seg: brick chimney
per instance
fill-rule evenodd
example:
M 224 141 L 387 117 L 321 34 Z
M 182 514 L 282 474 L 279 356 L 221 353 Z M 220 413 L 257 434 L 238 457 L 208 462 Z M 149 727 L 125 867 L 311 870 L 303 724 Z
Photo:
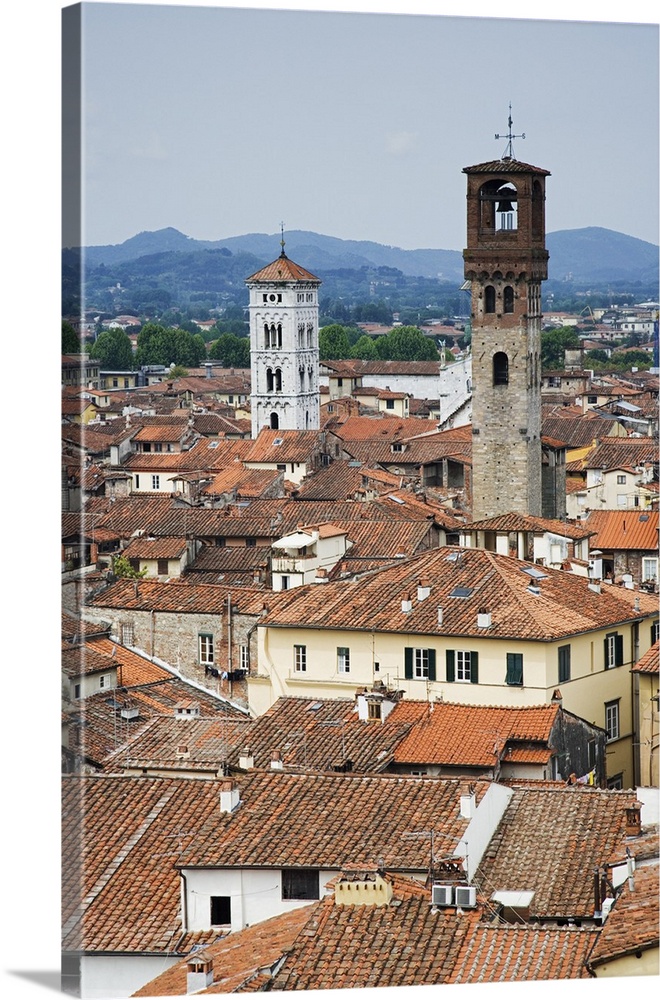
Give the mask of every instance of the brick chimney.
M 626 836 L 638 836 L 641 831 L 641 806 L 638 802 L 625 810 L 625 830 Z
M 229 778 L 224 778 L 219 781 L 220 797 L 220 811 L 224 813 L 232 813 L 240 803 L 240 793 L 235 781 Z
M 270 765 L 272 770 L 283 770 L 284 766 L 281 753 L 279 750 L 273 750 L 271 754 L 271 761 Z

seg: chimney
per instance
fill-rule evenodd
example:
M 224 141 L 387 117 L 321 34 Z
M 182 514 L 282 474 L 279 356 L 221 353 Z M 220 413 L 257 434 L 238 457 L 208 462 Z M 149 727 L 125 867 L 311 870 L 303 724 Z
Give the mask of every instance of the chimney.
M 328 577 L 327 570 L 321 567 L 317 569 L 315 577 L 313 582 L 319 584 L 324 584 L 329 582 Z
M 247 747 L 243 749 L 239 758 L 239 766 L 241 769 L 248 770 L 254 768 L 254 757 L 251 748 Z
M 443 608 L 440 606 L 438 606 L 437 611 L 437 622 L 440 627 L 443 623 Z
M 471 790 L 468 794 L 462 794 L 460 797 L 460 817 L 467 819 L 471 819 L 474 815 L 476 807 L 476 797 L 474 791 Z
M 270 765 L 272 770 L 283 770 L 284 765 L 281 754 L 279 750 L 273 750 L 271 754 L 271 761 Z
M 641 610 L 640 599 L 639 597 L 636 597 L 634 603 L 634 613 L 639 614 Z
M 403 613 L 409 613 L 412 609 L 412 602 L 410 594 L 407 594 L 403 600 L 402 598 L 401 605 L 401 609 Z
M 557 703 L 561 706 L 563 702 L 563 697 L 559 688 L 556 688 L 553 693 L 551 700 L 553 703 Z
M 597 594 L 601 594 L 601 586 L 599 582 L 590 582 L 588 585 L 588 589 L 593 592 Z
M 201 952 L 196 953 L 198 954 L 194 954 L 186 961 L 186 990 L 187 994 L 197 993 L 209 986 L 213 983 L 213 959 Z
M 492 622 L 492 618 L 491 613 L 483 609 L 478 612 L 477 617 L 477 627 L 482 629 L 486 629 L 491 627 Z
M 235 781 L 230 778 L 223 778 L 220 782 L 220 811 L 224 813 L 232 813 L 240 803 L 240 793 Z
M 429 596 L 431 589 L 427 579 L 420 579 L 418 583 L 417 592 L 417 600 L 420 602 L 424 600 Z
M 626 836 L 638 836 L 641 831 L 641 805 L 637 803 L 632 806 L 625 809 L 625 830 Z
M 210 362 L 206 362 L 205 365 L 206 373 L 206 377 L 211 379 L 212 375 L 212 365 Z

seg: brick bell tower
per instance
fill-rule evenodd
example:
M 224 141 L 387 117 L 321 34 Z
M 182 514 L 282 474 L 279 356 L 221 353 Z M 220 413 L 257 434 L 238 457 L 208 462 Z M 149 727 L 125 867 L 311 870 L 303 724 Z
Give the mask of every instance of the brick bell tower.
M 541 282 L 547 278 L 548 251 L 545 246 L 545 181 L 550 171 L 518 161 L 513 155 L 510 108 L 508 137 L 508 145 L 501 159 L 463 168 L 467 178 L 467 247 L 463 253 L 465 278 L 470 282 L 472 337 L 472 404 L 473 520 L 477 520 L 513 511 L 524 514 L 542 515 L 541 389 L 540 344 L 542 318 L 541 307 Z

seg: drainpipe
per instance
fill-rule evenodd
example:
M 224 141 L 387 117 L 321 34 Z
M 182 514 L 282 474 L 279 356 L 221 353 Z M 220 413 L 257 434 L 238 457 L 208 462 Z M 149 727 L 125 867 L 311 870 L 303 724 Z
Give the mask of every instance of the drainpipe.
M 152 659 L 155 655 L 154 647 L 155 645 L 155 611 L 151 608 L 150 615 L 150 629 L 151 633 L 150 638 L 150 650 Z
M 187 933 L 188 929 L 188 919 L 187 896 L 187 880 L 184 871 L 180 869 L 180 875 L 182 882 L 182 929 L 183 933 Z
M 231 594 L 228 594 L 227 599 L 227 629 L 228 651 L 228 661 L 227 659 L 228 672 L 231 676 L 232 668 L 232 632 L 231 609 Z M 230 678 L 229 685 L 230 698 L 233 693 L 233 682 Z

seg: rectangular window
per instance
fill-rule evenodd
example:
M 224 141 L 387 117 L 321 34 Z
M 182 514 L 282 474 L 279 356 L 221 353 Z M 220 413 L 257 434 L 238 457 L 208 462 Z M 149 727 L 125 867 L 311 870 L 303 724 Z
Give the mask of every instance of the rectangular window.
M 597 740 L 593 739 L 588 741 L 587 747 L 588 755 L 587 766 L 589 771 L 593 770 L 596 764 L 596 741 Z
M 626 494 L 617 494 L 617 506 L 621 507 L 625 507 L 627 504 L 627 499 Z
M 562 683 L 570 681 L 571 669 L 571 649 L 570 645 L 565 645 L 558 648 L 558 679 L 559 683 Z
M 290 577 L 287 575 L 282 575 L 281 580 L 281 590 L 288 590 L 290 586 Z
M 506 679 L 506 685 L 523 686 L 523 654 L 515 653 L 506 653 L 507 662 Z
M 350 652 L 348 647 L 337 647 L 337 669 L 339 673 L 348 673 L 350 670 Z
M 651 645 L 655 644 L 660 636 L 660 620 L 657 620 L 651 624 Z
M 249 649 L 248 645 L 240 645 L 239 650 L 239 664 L 242 671 L 248 672 L 249 668 Z
M 471 677 L 470 651 L 462 651 L 460 650 L 456 652 L 456 681 L 470 681 Z
M 212 665 L 214 662 L 214 638 L 212 634 L 204 633 L 200 633 L 198 636 L 199 658 L 199 663 L 202 665 Z
M 160 476 L 158 475 L 152 475 L 152 489 L 155 490 L 159 490 L 160 486 Z
M 369 701 L 367 705 L 368 719 L 375 720 L 381 720 L 382 716 L 382 706 L 381 702 Z
M 162 453 L 162 443 L 155 443 L 154 446 L 154 451 L 157 453 Z
M 404 648 L 404 675 L 406 679 L 426 679 L 434 681 L 436 678 L 436 650 L 410 647 Z
M 130 646 L 134 646 L 134 627 L 132 623 L 121 624 L 121 641 L 122 645 Z
M 297 869 L 281 869 L 281 899 L 286 900 L 316 900 L 320 899 L 319 890 L 319 871 L 314 869 Z
M 642 557 L 642 582 L 657 582 L 658 576 L 658 557 Z
M 79 699 L 81 695 L 81 686 L 79 683 L 74 685 L 74 697 L 75 699 Z
M 168 559 L 157 559 L 157 571 L 158 575 L 168 575 Z
M 140 488 L 140 478 L 139 474 L 135 474 L 135 488 L 138 489 Z
M 245 539 L 245 543 L 246 547 L 256 547 L 256 537 L 248 537 Z
M 620 734 L 619 703 L 619 699 L 611 702 L 605 703 L 605 726 L 608 742 L 618 739 Z
M 623 636 L 615 632 L 607 634 L 604 640 L 604 666 L 606 670 L 623 664 Z
M 225 926 L 231 924 L 231 896 L 210 896 L 210 921 L 212 926 Z
M 294 645 L 294 670 L 297 672 L 306 672 L 306 645 Z
M 99 678 L 99 689 L 101 689 L 105 688 L 106 684 L 106 676 L 102 674 Z
M 621 485 L 626 483 L 626 475 L 617 475 L 617 484 Z
M 394 409 L 394 400 L 392 399 L 387 399 L 386 402 L 386 408 L 389 409 Z

